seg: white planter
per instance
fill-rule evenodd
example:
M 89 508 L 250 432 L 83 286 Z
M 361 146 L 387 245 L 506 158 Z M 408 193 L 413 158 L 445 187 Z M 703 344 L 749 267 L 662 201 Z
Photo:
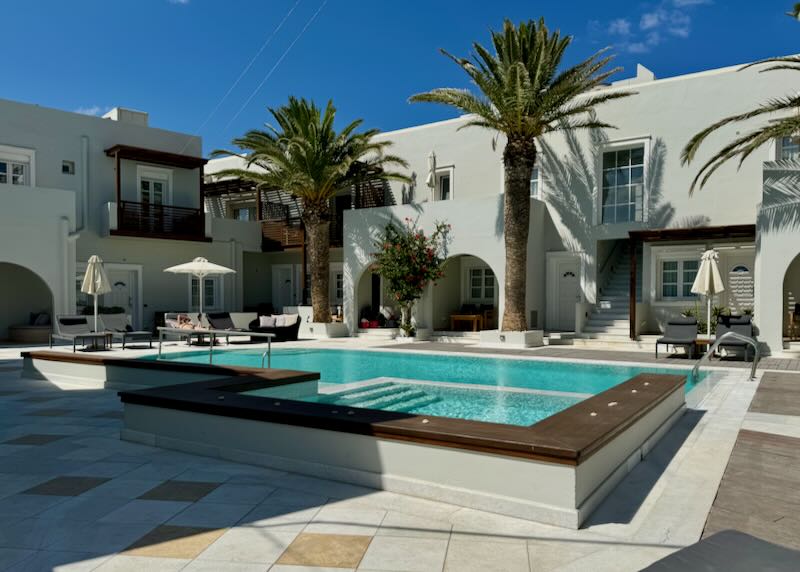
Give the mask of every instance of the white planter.
M 533 330 L 517 332 L 513 331 L 485 330 L 480 332 L 480 346 L 516 348 L 539 347 L 544 345 L 543 337 L 543 330 Z
M 314 322 L 306 322 L 301 324 L 301 328 L 299 334 L 300 338 L 324 339 L 331 338 L 346 337 L 350 334 L 347 326 L 341 322 L 322 323 Z

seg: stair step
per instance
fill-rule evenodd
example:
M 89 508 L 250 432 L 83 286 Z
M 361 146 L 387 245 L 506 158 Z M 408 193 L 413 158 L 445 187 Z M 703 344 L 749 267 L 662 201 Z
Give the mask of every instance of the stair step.
M 592 316 L 587 320 L 586 325 L 593 327 L 629 327 L 629 319 L 605 319 Z
M 397 391 L 389 395 L 386 395 L 379 398 L 352 403 L 353 406 L 365 408 L 380 409 L 386 410 L 389 407 L 426 396 L 426 394 L 420 390 L 407 388 L 397 388 Z
M 403 403 L 386 408 L 382 408 L 385 410 L 404 413 L 412 411 L 414 409 L 418 409 L 441 401 L 441 398 L 425 394 L 424 396 L 412 401 Z
M 628 335 L 629 333 L 629 327 L 616 327 L 594 326 L 588 326 L 588 325 L 583 328 L 583 333 L 594 334 L 605 334 Z
M 392 382 L 385 382 L 364 387 L 360 387 L 326 395 L 318 400 L 323 403 L 347 401 L 357 400 L 380 397 L 397 391 L 397 386 Z

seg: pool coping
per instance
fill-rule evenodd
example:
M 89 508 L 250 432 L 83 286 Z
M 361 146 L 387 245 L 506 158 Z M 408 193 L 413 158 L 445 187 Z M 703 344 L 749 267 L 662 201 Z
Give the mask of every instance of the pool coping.
M 204 376 L 203 380 L 165 386 L 119 392 L 122 402 L 222 416 L 279 423 L 466 450 L 576 466 L 588 459 L 605 444 L 634 424 L 677 390 L 683 391 L 687 376 L 664 374 L 642 373 L 530 426 L 517 426 L 462 419 L 456 419 L 296 401 L 289 398 L 268 398 L 244 395 L 237 392 L 319 380 L 319 373 L 310 372 L 130 359 L 43 351 L 23 352 L 25 359 L 63 362 L 90 366 L 117 367 L 153 371 L 195 373 Z

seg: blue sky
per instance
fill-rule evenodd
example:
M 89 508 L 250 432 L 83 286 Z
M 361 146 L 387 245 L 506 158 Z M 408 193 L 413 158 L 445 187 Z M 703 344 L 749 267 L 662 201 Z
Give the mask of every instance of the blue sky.
M 5 55 L 1 97 L 97 115 L 116 105 L 149 111 L 154 126 L 203 135 L 205 152 L 228 144 L 232 138 L 267 121 L 266 107 L 282 104 L 291 93 L 322 102 L 332 97 L 339 110 L 340 123 L 359 117 L 369 126 L 389 130 L 455 116 L 454 111 L 430 104 L 407 104 L 408 95 L 438 86 L 466 86 L 462 72 L 437 52 L 439 47 L 464 56 L 474 40 L 487 43 L 489 28 L 498 28 L 505 16 L 515 20 L 544 16 L 549 25 L 575 37 L 567 53 L 567 63 L 574 63 L 609 44 L 618 55 L 616 63 L 625 69 L 618 77 L 632 76 L 638 61 L 663 77 L 755 60 L 764 57 L 800 52 L 800 24 L 783 15 L 793 2 L 786 0 L 755 2 L 743 0 L 573 1 L 541 1 L 405 0 L 401 2 L 378 0 L 29 0 L 6 3 L 0 49 Z

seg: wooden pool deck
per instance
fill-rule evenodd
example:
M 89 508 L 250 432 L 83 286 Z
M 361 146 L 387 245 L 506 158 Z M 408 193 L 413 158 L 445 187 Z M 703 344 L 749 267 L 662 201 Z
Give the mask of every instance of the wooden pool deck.
M 791 548 L 800 549 L 800 374 L 766 372 L 762 379 L 739 434 L 706 524 L 703 537 L 725 529 L 735 529 Z

